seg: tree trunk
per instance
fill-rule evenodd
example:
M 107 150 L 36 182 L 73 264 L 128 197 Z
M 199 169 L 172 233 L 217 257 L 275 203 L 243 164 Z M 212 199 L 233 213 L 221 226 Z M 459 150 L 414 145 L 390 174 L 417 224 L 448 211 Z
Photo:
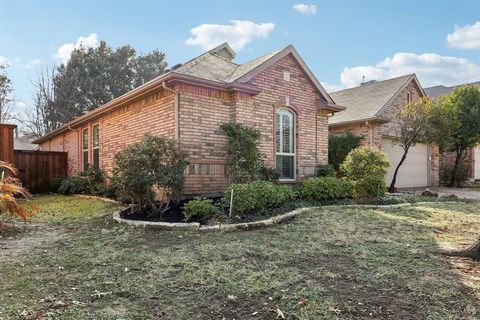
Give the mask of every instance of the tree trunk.
M 448 187 L 454 187 L 456 183 L 456 179 L 458 168 L 460 164 L 463 151 L 461 149 L 456 151 L 456 156 L 454 165 L 452 169 L 451 174 L 450 180 L 448 184 Z
M 450 251 L 446 251 L 441 253 L 450 256 L 466 257 L 477 260 L 480 260 L 480 239 L 468 247 L 462 250 Z
M 408 146 L 405 150 L 404 148 L 404 153 L 394 172 L 394 174 L 391 183 L 389 187 L 389 192 L 393 193 L 395 191 L 395 187 L 397 175 L 400 167 L 401 167 L 405 160 L 407 156 L 409 149 L 409 147 Z

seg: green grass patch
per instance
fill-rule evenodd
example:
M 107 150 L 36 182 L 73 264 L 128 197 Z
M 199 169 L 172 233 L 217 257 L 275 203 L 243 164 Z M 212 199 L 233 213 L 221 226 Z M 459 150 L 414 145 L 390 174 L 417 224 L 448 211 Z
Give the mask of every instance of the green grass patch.
M 339 207 L 311 210 L 289 222 L 270 228 L 251 231 L 226 233 L 216 232 L 211 233 L 156 231 L 133 228 L 112 223 L 110 205 L 91 200 L 54 196 L 44 196 L 36 201 L 44 204 L 42 221 L 48 221 L 48 210 L 57 210 L 52 220 L 60 222 L 31 233 L 17 234 L 11 239 L 0 239 L 0 245 L 8 248 L 2 251 L 0 269 L 0 319 L 22 319 L 24 315 L 45 312 L 59 319 L 275 319 L 279 308 L 287 319 L 411 319 L 479 319 L 478 301 L 480 289 L 479 280 L 468 283 L 453 267 L 452 261 L 433 252 L 445 243 L 456 244 L 470 241 L 477 236 L 480 224 L 480 205 L 476 203 L 444 204 L 440 203 L 395 209 L 366 209 Z M 51 235 L 41 241 L 27 241 L 45 234 Z M 12 254 L 13 246 L 31 245 Z M 67 303 L 67 307 L 53 308 L 57 301 Z M 72 213 L 78 201 L 85 201 L 79 210 Z M 54 237 L 48 229 L 53 226 L 60 237 Z M 63 221 L 79 221 L 62 225 Z

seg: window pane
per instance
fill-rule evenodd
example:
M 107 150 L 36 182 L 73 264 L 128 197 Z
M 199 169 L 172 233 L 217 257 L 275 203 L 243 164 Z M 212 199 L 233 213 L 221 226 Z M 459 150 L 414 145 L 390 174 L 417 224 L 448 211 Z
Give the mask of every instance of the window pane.
M 93 128 L 93 146 L 94 148 L 99 146 L 99 126 L 97 125 L 96 124 Z
M 87 151 L 83 151 L 83 169 L 86 170 L 88 169 L 88 164 L 89 166 L 88 159 L 88 149 Z
M 86 130 L 83 130 L 83 141 L 82 145 L 83 149 L 84 150 L 88 149 L 88 129 L 84 129 Z
M 279 174 L 279 178 L 282 179 L 294 179 L 294 156 L 291 156 L 277 155 L 276 160 L 276 165 L 277 171 Z
M 99 164 L 99 150 L 98 148 L 93 150 L 93 166 L 98 169 L 100 167 Z
M 280 121 L 280 117 L 281 117 L 279 113 L 276 113 L 276 150 L 277 152 L 281 152 L 280 147 L 280 139 L 281 141 L 280 135 L 280 128 L 281 126 Z
M 287 153 L 293 153 L 293 131 L 292 124 L 293 120 L 291 115 L 284 114 L 283 116 L 282 114 L 282 138 L 283 142 L 282 147 L 282 151 L 280 152 Z

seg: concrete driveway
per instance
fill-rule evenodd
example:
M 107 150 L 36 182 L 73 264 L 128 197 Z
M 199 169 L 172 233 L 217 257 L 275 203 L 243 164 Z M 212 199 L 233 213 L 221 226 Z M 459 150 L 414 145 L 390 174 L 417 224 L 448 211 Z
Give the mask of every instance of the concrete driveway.
M 439 187 L 430 187 L 429 189 L 438 193 L 439 195 L 440 196 L 454 194 L 461 198 L 480 200 L 480 188 L 455 188 L 443 187 L 437 186 Z

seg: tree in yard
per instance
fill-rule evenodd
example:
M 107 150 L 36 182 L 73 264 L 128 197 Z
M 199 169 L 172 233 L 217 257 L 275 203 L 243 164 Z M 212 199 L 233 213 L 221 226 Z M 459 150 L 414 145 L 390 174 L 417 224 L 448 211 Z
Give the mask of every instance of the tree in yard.
M 389 188 L 389 192 L 394 192 L 398 173 L 400 169 L 407 157 L 409 150 L 418 143 L 430 142 L 436 134 L 435 135 L 433 126 L 432 128 L 434 112 L 434 104 L 429 98 L 423 97 L 418 100 L 407 104 L 397 115 L 398 125 L 397 137 L 393 140 L 393 144 L 399 145 L 404 150 L 401 158 L 395 169 Z
M 362 138 L 361 136 L 357 136 L 350 132 L 346 132 L 345 134 L 339 135 L 330 135 L 328 145 L 329 150 L 328 151 L 329 164 L 331 164 L 336 171 L 338 171 L 341 163 L 345 160 L 346 156 L 354 149 L 358 147 Z
M 468 153 L 469 149 L 473 148 L 480 143 L 480 90 L 472 86 L 462 86 L 453 90 L 451 94 L 443 97 L 438 102 L 439 106 L 449 114 L 449 124 L 447 127 L 450 132 L 447 139 L 444 140 L 445 149 L 452 151 L 455 155 L 455 159 L 450 176 L 450 180 L 448 184 L 451 187 L 456 185 L 457 172 L 462 162 Z
M 13 116 L 9 104 L 14 101 L 10 94 L 14 91 L 13 90 L 10 80 L 5 72 L 6 67 L 8 66 L 0 65 L 0 123 L 5 123 L 12 119 Z
M 26 119 L 20 119 L 25 128 L 25 134 L 31 137 L 39 137 L 50 131 L 55 129 L 77 117 L 102 105 L 121 95 L 162 74 L 167 66 L 164 53 L 154 50 L 147 54 L 137 54 L 134 48 L 128 45 L 113 50 L 106 42 L 101 41 L 98 47 L 90 48 L 81 47 L 74 50 L 67 62 L 55 68 L 51 72 L 45 71 L 40 72 L 35 83 L 36 90 L 33 108 L 27 112 Z

